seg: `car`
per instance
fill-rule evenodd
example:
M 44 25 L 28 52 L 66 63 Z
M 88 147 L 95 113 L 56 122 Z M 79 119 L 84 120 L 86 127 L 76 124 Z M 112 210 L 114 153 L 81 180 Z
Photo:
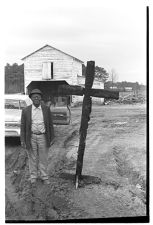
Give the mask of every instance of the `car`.
M 31 104 L 32 103 L 30 97 L 29 99 L 28 95 L 16 94 L 8 94 L 6 95 L 5 96 L 5 137 L 18 137 L 20 136 L 20 132 L 21 116 L 22 109 L 27 106 Z

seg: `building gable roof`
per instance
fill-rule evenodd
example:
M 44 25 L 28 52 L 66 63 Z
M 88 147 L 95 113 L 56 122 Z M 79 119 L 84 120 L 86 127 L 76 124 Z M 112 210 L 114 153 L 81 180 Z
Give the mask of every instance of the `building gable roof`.
M 64 54 L 69 56 L 78 61 L 81 63 L 83 63 L 83 61 L 79 60 L 79 59 L 68 54 L 60 50 L 49 45 L 46 45 L 41 48 L 35 51 L 21 59 L 22 60 L 24 60 L 32 55 L 46 47 L 49 47 L 58 51 Z

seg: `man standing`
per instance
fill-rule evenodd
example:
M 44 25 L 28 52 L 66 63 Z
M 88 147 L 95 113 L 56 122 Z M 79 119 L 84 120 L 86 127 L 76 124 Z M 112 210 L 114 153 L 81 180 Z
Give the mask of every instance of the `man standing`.
M 27 107 L 22 110 L 21 123 L 21 146 L 27 150 L 29 162 L 30 179 L 32 184 L 35 183 L 38 177 L 38 169 L 40 172 L 40 177 L 44 182 L 46 184 L 50 184 L 47 170 L 48 154 L 49 147 L 52 145 L 54 137 L 54 131 L 51 113 L 50 108 L 41 103 L 42 97 L 42 92 L 38 89 L 33 89 L 29 95 L 31 99 L 33 104 Z

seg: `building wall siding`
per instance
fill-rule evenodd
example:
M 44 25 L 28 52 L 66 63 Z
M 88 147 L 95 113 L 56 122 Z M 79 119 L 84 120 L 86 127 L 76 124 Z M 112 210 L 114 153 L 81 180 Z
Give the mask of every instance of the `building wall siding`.
M 47 46 L 39 51 L 24 59 L 24 72 L 25 86 L 25 90 L 26 92 L 26 88 L 31 81 L 34 80 L 42 80 L 42 68 L 43 62 L 53 62 L 53 79 L 58 80 L 65 80 L 70 84 L 77 84 L 77 74 L 82 75 L 82 63 L 76 60 L 72 57 L 65 54 L 53 48 Z

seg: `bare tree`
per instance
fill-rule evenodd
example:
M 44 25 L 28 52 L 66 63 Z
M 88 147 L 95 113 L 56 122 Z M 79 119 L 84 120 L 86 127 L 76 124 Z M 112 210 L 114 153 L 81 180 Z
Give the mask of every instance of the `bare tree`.
M 109 75 L 109 80 L 110 80 L 112 84 L 112 89 L 114 87 L 114 83 L 117 82 L 118 78 L 117 74 L 115 70 L 116 69 L 111 69 L 110 76 Z

